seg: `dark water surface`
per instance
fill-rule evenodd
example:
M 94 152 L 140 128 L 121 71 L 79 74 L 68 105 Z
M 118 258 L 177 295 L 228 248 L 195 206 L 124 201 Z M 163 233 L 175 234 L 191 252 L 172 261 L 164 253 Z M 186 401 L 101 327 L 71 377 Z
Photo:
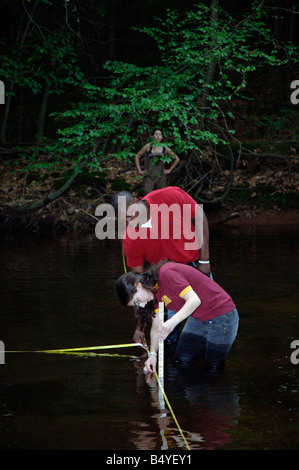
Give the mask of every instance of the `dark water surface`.
M 204 375 L 199 365 L 182 371 L 167 359 L 164 385 L 166 394 L 178 422 L 191 449 L 241 450 L 246 449 L 297 449 L 299 442 L 297 421 L 299 404 L 298 387 L 299 366 L 291 362 L 291 342 L 299 339 L 298 230 L 287 226 L 282 228 L 212 229 L 210 246 L 214 279 L 230 293 L 238 307 L 240 318 L 239 332 L 223 374 L 217 377 Z M 142 360 L 129 357 L 140 353 L 138 347 L 103 352 L 120 356 L 78 356 L 61 354 L 5 353 L 5 364 L 0 364 L 0 448 L 5 450 L 74 449 L 136 450 L 185 449 L 185 444 L 169 410 L 165 410 L 159 398 L 159 389 L 155 381 L 147 384 L 142 369 Z M 56 240 L 38 240 L 30 237 L 17 240 L 2 240 L 0 244 L 0 340 L 4 343 L 6 351 L 27 351 L 131 343 L 134 326 L 132 311 L 119 305 L 114 296 L 114 281 L 123 271 L 121 252 L 118 242 L 97 240 L 93 234 L 83 236 L 66 236 Z

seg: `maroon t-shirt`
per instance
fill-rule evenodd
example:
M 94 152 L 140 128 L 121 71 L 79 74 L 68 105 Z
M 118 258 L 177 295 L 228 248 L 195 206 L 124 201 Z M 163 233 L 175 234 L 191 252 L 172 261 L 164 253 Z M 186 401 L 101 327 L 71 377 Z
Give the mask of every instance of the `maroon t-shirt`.
M 234 303 L 230 296 L 217 283 L 201 272 L 190 266 L 178 263 L 169 262 L 165 264 L 160 268 L 159 273 L 158 290 L 155 294 L 155 299 L 159 302 L 164 302 L 165 307 L 176 312 L 180 310 L 185 303 L 184 296 L 192 288 L 201 300 L 201 305 L 195 310 L 191 316 L 201 320 L 210 320 L 233 310 L 236 308 Z

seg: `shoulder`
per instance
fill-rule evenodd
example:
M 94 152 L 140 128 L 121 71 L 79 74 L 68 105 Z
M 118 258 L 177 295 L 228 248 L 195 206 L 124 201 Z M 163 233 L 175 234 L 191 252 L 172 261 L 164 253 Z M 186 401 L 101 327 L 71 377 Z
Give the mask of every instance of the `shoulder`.
M 174 153 L 171 148 L 167 146 L 166 149 L 164 146 L 165 153 L 168 155 L 174 155 Z
M 149 151 L 150 149 L 150 143 L 148 143 L 144 145 L 138 153 L 140 155 L 144 153 Z
M 186 268 L 195 269 L 185 265 L 178 263 L 170 262 L 161 267 L 159 271 L 159 285 L 162 290 L 166 292 L 170 293 L 175 296 L 184 296 L 188 291 L 192 289 L 190 279 L 190 275 L 188 275 L 188 270 L 184 269 Z
M 195 200 L 187 193 L 182 189 L 176 186 L 168 186 L 168 187 L 158 190 L 156 190 L 149 194 L 155 195 L 155 196 L 160 198 L 162 203 L 163 202 L 167 202 L 174 203 L 174 202 L 181 203 L 192 203 L 197 204 Z
M 178 263 L 170 261 L 161 266 L 159 270 L 159 278 L 164 278 L 162 279 L 171 278 L 178 275 L 177 274 L 184 271 L 184 269 L 180 269 L 185 266 Z

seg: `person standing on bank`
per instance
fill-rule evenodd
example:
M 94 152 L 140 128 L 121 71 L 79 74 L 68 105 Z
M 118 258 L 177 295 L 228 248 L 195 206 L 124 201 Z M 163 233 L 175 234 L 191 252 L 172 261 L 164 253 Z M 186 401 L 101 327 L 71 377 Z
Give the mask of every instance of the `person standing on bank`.
M 173 153 L 173 151 L 167 146 L 161 145 L 163 138 L 163 133 L 159 128 L 154 131 L 153 137 L 154 141 L 143 146 L 141 150 L 137 154 L 135 158 L 135 162 L 138 173 L 144 177 L 142 184 L 142 190 L 144 195 L 156 189 L 160 189 L 166 187 L 166 176 L 176 167 L 179 162 L 179 157 Z M 165 169 L 165 163 L 161 160 L 161 156 L 165 156 L 165 155 L 173 157 L 174 161 L 169 169 Z M 140 162 L 140 158 L 145 154 L 144 165 L 144 170 L 141 169 Z
M 135 273 L 142 273 L 146 262 L 152 265 L 165 259 L 189 265 L 205 274 L 207 276 L 212 278 L 209 257 L 209 228 L 207 218 L 204 212 L 192 197 L 179 187 L 169 187 L 153 191 L 141 199 L 137 199 L 130 192 L 122 191 L 114 195 L 110 201 L 119 219 L 126 220 L 126 230 L 123 240 L 123 248 L 129 268 Z M 163 205 L 169 208 L 175 204 L 180 210 L 181 219 L 180 224 L 181 232 L 179 237 L 175 238 L 173 231 L 173 218 L 159 216 L 157 208 Z M 186 238 L 184 227 L 185 223 L 190 224 L 191 235 L 198 239 L 198 245 L 186 250 L 186 245 L 191 239 Z M 141 211 L 140 205 L 146 215 L 146 219 L 140 227 L 134 228 L 130 225 Z M 137 326 L 133 336 L 133 340 L 144 344 L 144 331 Z M 169 237 L 165 238 L 151 236 L 153 231 L 161 235 L 161 226 L 164 222 L 167 226 Z M 168 342 L 176 342 L 178 338 L 179 326 L 169 337 Z M 196 213 L 201 210 L 202 224 L 195 224 Z M 165 317 L 170 318 L 175 312 L 169 306 L 165 311 Z M 186 206 L 190 208 L 188 221 L 184 220 L 184 210 Z M 120 197 L 124 197 L 127 204 L 120 206 Z
M 173 330 L 179 326 L 182 321 L 187 320 L 182 330 L 176 347 L 174 359 L 183 365 L 188 365 L 200 355 L 204 355 L 204 368 L 209 371 L 218 372 L 223 370 L 230 349 L 236 337 L 239 323 L 239 316 L 235 305 L 228 293 L 209 277 L 189 266 L 166 260 L 150 267 L 147 271 L 140 274 L 131 272 L 124 274 L 116 281 L 115 290 L 118 299 L 123 305 L 135 307 L 137 324 L 144 330 L 150 326 L 150 350 L 144 366 L 144 372 L 156 372 L 157 356 L 159 341 L 164 341 Z M 176 313 L 161 325 L 159 322 L 158 310 L 159 302 L 171 307 Z

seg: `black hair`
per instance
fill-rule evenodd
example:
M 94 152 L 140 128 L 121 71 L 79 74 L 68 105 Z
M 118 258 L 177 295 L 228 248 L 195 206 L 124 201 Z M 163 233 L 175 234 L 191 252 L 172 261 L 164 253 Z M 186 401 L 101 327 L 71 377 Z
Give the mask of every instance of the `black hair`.
M 127 206 L 128 206 L 128 203 L 134 203 L 135 199 L 135 197 L 128 191 L 123 190 L 111 196 L 110 203 L 113 207 L 116 213 L 118 213 L 118 209 L 119 197 L 125 197 Z
M 159 271 L 162 266 L 170 260 L 164 260 L 150 267 L 150 268 L 142 273 L 138 274 L 131 272 L 122 275 L 115 283 L 115 293 L 121 304 L 127 306 L 132 299 L 136 291 L 136 284 L 140 283 L 144 289 L 149 291 L 155 294 L 158 288 Z M 147 303 L 144 308 L 140 307 L 136 308 L 136 320 L 137 324 L 141 329 L 143 331 L 150 326 L 155 313 L 155 299 Z
M 154 128 L 153 133 L 153 135 L 156 131 L 160 131 L 162 134 L 164 138 L 164 133 L 162 129 L 158 127 L 156 128 Z
M 135 293 L 136 289 L 136 283 L 137 285 L 139 275 L 135 273 L 131 272 L 129 272 L 119 277 L 115 284 L 115 292 L 118 299 L 122 305 L 127 306 L 130 301 L 133 297 Z

